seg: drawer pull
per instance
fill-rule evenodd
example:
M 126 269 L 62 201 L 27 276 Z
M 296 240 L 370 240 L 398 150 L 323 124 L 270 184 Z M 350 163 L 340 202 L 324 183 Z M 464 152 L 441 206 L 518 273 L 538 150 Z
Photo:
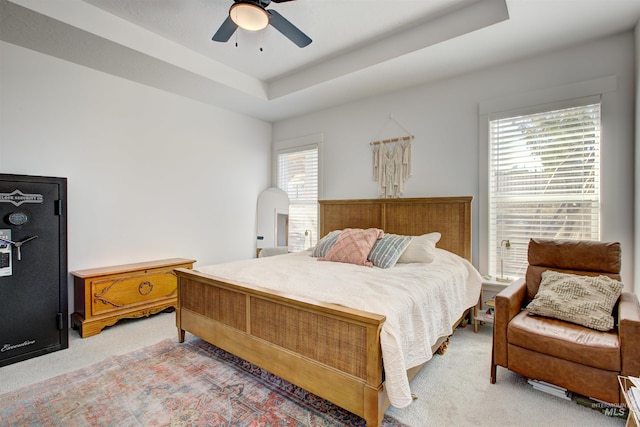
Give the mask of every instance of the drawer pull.
M 148 281 L 143 281 L 145 282 L 141 282 L 138 288 L 138 292 L 142 295 L 145 296 L 150 294 L 153 290 L 153 285 L 152 283 Z

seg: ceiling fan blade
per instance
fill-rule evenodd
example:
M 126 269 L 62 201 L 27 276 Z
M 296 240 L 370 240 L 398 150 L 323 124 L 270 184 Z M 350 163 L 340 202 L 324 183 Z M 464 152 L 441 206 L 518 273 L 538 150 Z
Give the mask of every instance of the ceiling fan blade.
M 298 46 L 302 48 L 308 45 L 312 42 L 312 39 L 310 38 L 285 18 L 276 11 L 272 9 L 267 9 L 267 11 L 270 16 L 270 24 L 276 29 Z
M 296 0 L 271 0 L 271 2 L 276 3 L 282 3 L 287 2 L 294 1 Z
M 233 21 L 230 16 L 228 16 L 214 35 L 213 34 L 212 40 L 220 42 L 227 42 L 237 29 L 237 25 Z

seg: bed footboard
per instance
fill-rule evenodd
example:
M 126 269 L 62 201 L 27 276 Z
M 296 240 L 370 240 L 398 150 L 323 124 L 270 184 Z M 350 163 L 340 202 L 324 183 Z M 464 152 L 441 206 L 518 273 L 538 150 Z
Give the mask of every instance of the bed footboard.
M 294 384 L 364 418 L 369 426 L 380 426 L 388 401 L 384 396 L 382 357 L 379 335 L 386 317 L 335 305 L 308 301 L 264 289 L 231 283 L 191 270 L 177 268 L 178 284 L 178 306 L 176 320 L 180 342 L 184 342 L 185 330 Z

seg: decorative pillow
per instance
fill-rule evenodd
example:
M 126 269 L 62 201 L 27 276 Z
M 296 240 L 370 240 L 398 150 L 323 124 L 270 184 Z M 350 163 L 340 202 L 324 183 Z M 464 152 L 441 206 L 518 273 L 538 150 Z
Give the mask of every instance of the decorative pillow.
M 435 256 L 435 249 L 437 242 L 441 239 L 441 234 L 438 232 L 434 232 L 418 236 L 413 236 L 409 244 L 398 260 L 399 263 L 428 263 L 432 262 Z
M 393 234 L 385 234 L 382 239 L 377 240 L 368 256 L 368 260 L 372 262 L 373 265 L 384 269 L 393 267 L 396 263 L 411 241 L 411 237 Z
M 330 232 L 326 235 L 317 243 L 312 252 L 312 257 L 325 257 L 328 251 L 336 242 L 338 238 L 341 233 L 341 230 L 335 230 Z
M 555 318 L 584 326 L 601 331 L 607 331 L 613 328 L 614 324 L 612 313 L 613 308 L 621 293 L 623 286 L 621 282 L 602 275 L 598 276 L 584 276 L 557 272 L 552 270 L 547 270 L 542 273 L 540 286 L 536 295 L 527 307 L 530 313 Z
M 376 241 L 382 237 L 385 233 L 380 229 L 370 228 L 368 229 L 344 229 L 340 234 L 336 242 L 328 251 L 325 257 L 318 258 L 320 260 L 341 262 L 372 267 L 374 265 L 366 259 Z

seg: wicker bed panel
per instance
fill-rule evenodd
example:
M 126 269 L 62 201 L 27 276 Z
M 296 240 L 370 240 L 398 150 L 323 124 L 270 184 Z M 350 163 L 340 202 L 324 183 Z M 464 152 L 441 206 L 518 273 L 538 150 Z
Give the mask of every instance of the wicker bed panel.
M 344 203 L 350 201 L 336 201 L 334 202 L 320 201 L 321 232 L 320 237 L 325 236 L 329 231 L 341 229 L 348 227 L 353 228 L 380 228 L 383 223 L 383 204 L 372 204 L 368 199 L 360 203 L 351 201 L 351 203 Z
M 244 294 L 221 288 L 215 287 L 194 280 L 184 279 L 187 283 L 182 286 L 190 291 L 181 293 L 181 307 L 215 320 L 221 323 L 242 331 L 247 331 L 247 300 Z
M 357 325 L 314 313 L 257 298 L 251 298 L 251 334 L 274 344 L 342 371 L 363 379 L 367 378 L 366 362 L 367 346 L 367 331 L 365 327 Z
M 432 232 L 441 232 L 442 238 L 437 246 L 456 254 L 470 261 L 472 257 L 471 238 L 471 209 L 472 197 L 468 196 L 454 197 L 387 199 L 339 200 L 320 200 L 320 237 L 324 236 L 331 231 L 347 228 L 382 228 L 385 232 L 405 235 L 420 235 Z
M 408 235 L 420 235 L 432 232 L 440 232 L 443 237 L 439 243 L 438 247 L 459 255 L 469 260 L 471 259 L 471 247 L 468 243 L 468 236 L 471 232 L 469 223 L 465 219 L 469 217 L 466 211 L 470 209 L 470 204 L 463 200 L 459 203 L 452 203 L 450 199 L 443 200 L 439 203 L 436 198 L 430 204 L 411 202 L 403 203 L 401 198 L 398 202 L 390 203 L 385 206 L 384 226 L 385 232 Z M 459 218 L 457 222 L 452 219 Z

